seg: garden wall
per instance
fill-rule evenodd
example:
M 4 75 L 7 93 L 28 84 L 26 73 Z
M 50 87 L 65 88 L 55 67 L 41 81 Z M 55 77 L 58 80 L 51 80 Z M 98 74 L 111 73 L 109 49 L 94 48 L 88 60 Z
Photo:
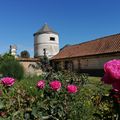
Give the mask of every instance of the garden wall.
M 24 68 L 25 74 L 29 76 L 30 74 L 30 76 L 33 75 L 41 75 L 43 73 L 41 69 L 42 68 L 37 69 L 34 67 L 36 67 L 38 62 L 40 62 L 40 60 L 36 58 L 18 58 L 18 59 L 23 66 Z

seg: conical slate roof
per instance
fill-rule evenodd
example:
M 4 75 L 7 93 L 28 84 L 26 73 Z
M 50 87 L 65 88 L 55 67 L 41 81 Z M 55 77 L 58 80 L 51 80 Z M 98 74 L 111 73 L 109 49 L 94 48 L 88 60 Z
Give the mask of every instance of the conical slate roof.
M 58 34 L 58 33 L 54 31 L 46 24 L 44 24 L 44 26 L 39 30 L 35 33 L 34 32 L 34 36 L 37 35 L 45 33 L 51 33 Z

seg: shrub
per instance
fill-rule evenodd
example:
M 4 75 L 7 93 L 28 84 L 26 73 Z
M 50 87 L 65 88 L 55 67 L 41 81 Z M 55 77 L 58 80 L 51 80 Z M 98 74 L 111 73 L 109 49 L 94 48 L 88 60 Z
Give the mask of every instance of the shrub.
M 12 77 L 18 79 L 22 79 L 24 75 L 24 71 L 23 66 L 14 58 L 15 57 L 9 54 L 6 54 L 4 55 L 0 58 L 0 72 L 4 75 L 2 76 L 6 76 L 7 78 L 7 76 Z

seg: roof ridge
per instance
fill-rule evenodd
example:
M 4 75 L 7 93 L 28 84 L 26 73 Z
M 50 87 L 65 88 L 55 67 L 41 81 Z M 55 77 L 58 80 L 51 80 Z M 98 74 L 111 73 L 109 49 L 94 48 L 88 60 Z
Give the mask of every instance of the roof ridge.
M 97 38 L 98 39 L 95 39 L 83 42 L 76 44 L 70 46 L 75 46 L 87 43 L 100 40 L 101 39 L 102 39 L 114 36 L 119 35 L 120 35 L 120 33 L 116 33 L 116 34 L 109 35 Z M 68 45 L 67 47 L 69 47 Z

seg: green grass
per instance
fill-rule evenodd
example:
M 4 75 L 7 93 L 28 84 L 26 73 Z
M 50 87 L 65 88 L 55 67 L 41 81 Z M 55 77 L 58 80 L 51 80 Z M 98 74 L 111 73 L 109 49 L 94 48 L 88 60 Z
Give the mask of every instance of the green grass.
M 101 82 L 101 79 L 103 78 L 99 77 L 95 77 L 91 76 L 93 77 L 89 76 L 88 79 L 88 80 L 90 84 L 99 85 L 105 87 L 109 89 L 111 88 L 111 85 L 103 84 L 105 83 Z
M 109 90 L 113 87 L 111 85 L 103 84 L 105 83 L 101 82 L 101 77 L 93 77 L 89 76 L 88 78 L 88 82 L 87 86 L 91 87 L 89 88 L 95 90 L 95 93 L 107 94 L 105 95 L 109 94 Z
M 101 78 L 102 77 L 95 77 L 91 76 L 93 77 L 89 76 L 88 79 L 91 83 L 96 83 L 100 82 Z
M 21 88 L 25 90 L 28 94 L 28 95 L 32 95 L 33 96 L 39 94 L 38 90 L 36 88 L 37 82 L 42 79 L 42 76 L 35 76 L 31 77 L 26 77 L 23 79 L 19 81 L 16 81 L 14 88 L 19 88 L 17 89 Z

